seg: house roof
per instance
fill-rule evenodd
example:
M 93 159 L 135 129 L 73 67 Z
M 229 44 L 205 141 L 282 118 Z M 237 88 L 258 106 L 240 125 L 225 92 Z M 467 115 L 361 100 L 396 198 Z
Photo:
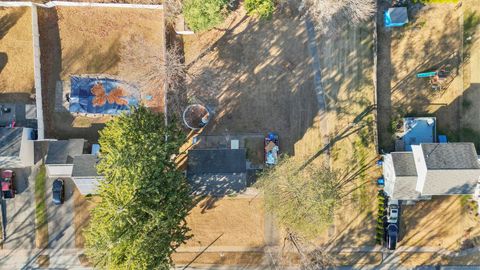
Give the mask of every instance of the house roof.
M 84 155 L 75 156 L 73 162 L 73 166 L 72 177 L 95 177 L 99 176 L 96 169 L 96 166 L 99 159 L 96 155 L 88 154 L 82 154 Z
M 47 154 L 46 164 L 72 164 L 75 156 L 82 155 L 85 141 L 84 139 L 70 139 L 68 140 L 62 140 L 49 142 L 49 146 Z
M 222 174 L 237 173 L 242 173 L 246 172 L 246 153 L 245 149 L 200 149 L 196 150 L 190 150 L 188 153 L 188 174 L 200 174 L 209 173 L 213 174 L 218 173 Z
M 391 155 L 394 167 L 396 177 L 397 176 L 417 176 L 417 172 L 414 157 L 412 152 L 392 152 Z
M 5 157 L 20 157 L 20 152 L 23 132 L 23 128 L 0 128 L 0 156 Z
M 395 178 L 395 182 L 393 187 L 393 191 L 390 195 L 392 199 L 405 200 L 414 200 L 419 198 L 420 196 L 420 192 L 416 191 L 417 176 L 400 176 L 402 177 L 397 177 Z
M 478 157 L 473 143 L 448 143 L 444 144 L 434 143 L 421 144 L 421 145 L 425 161 L 428 170 L 437 170 L 460 169 L 480 169 L 480 165 L 478 161 Z

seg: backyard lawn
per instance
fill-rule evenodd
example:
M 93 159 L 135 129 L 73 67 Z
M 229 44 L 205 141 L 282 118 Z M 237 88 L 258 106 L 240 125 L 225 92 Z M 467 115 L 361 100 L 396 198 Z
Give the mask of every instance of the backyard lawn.
M 154 63 L 145 63 L 139 68 L 133 61 L 143 61 L 146 56 L 158 55 L 160 60 L 165 49 L 163 10 L 65 7 L 58 7 L 54 9 L 39 9 L 40 32 L 41 40 L 44 95 L 50 98 L 44 99 L 48 136 L 59 138 L 83 137 L 95 142 L 98 137 L 98 132 L 111 117 L 98 115 L 93 117 L 71 115 L 63 105 L 65 100 L 65 93 L 69 92 L 71 75 L 82 75 L 106 77 L 126 81 L 139 89 L 141 97 L 145 104 L 155 110 L 162 111 L 164 98 L 163 85 L 149 86 L 138 81 L 140 69 L 150 71 Z M 130 47 L 138 47 L 138 50 L 129 50 Z
M 11 7 L 7 8 L 0 8 L 0 96 L 2 100 L 10 98 L 5 94 L 11 94 L 20 96 L 23 94 L 28 96 L 34 92 L 33 48 L 32 31 L 32 24 L 31 9 L 27 7 Z

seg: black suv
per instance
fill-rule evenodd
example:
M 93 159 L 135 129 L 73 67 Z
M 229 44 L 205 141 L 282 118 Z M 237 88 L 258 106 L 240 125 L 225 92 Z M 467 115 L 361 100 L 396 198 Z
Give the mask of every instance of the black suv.
M 389 224 L 387 227 L 387 234 L 388 232 L 387 239 L 387 246 L 389 250 L 395 250 L 396 248 L 398 233 L 398 226 L 395 224 Z
M 64 180 L 62 179 L 55 179 L 52 186 L 52 196 L 54 204 L 58 205 L 63 204 L 64 200 Z

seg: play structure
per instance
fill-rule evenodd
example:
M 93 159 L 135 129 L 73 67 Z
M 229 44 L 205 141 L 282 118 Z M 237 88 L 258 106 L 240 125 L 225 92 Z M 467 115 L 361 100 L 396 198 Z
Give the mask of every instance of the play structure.
M 403 26 L 408 23 L 408 15 L 407 8 L 405 7 L 395 7 L 393 8 L 389 8 L 384 14 L 384 23 L 385 27 L 399 27 Z
M 271 132 L 265 137 L 264 142 L 264 146 L 265 164 L 268 166 L 272 166 L 278 163 L 279 145 L 279 136 L 275 133 Z
M 200 104 L 193 104 L 191 105 L 190 105 L 184 110 L 183 115 L 183 121 L 185 125 L 189 128 L 193 130 L 197 130 L 202 128 L 206 126 L 210 120 L 211 116 L 211 114 L 209 110 L 204 106 Z
M 446 79 L 448 78 L 449 74 L 448 66 L 444 65 L 443 64 L 440 68 L 434 71 L 430 71 L 418 73 L 416 75 L 417 78 L 429 78 L 432 89 L 437 90 L 441 89 L 445 83 Z

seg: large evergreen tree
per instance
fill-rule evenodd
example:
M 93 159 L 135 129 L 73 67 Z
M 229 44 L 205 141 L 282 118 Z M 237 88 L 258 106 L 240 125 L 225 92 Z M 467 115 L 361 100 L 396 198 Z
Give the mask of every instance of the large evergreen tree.
M 165 124 L 163 115 L 152 112 L 142 106 L 129 114 L 119 116 L 109 123 L 100 133 L 101 159 L 97 167 L 98 171 L 105 177 L 98 188 L 101 201 L 92 211 L 90 225 L 85 232 L 87 255 L 96 267 L 104 269 L 169 269 L 171 265 L 170 256 L 178 246 L 188 238 L 188 229 L 185 220 L 192 203 L 187 182 L 182 172 L 177 169 L 172 156 L 178 153 L 180 145 L 184 142 L 185 136 L 175 123 Z

